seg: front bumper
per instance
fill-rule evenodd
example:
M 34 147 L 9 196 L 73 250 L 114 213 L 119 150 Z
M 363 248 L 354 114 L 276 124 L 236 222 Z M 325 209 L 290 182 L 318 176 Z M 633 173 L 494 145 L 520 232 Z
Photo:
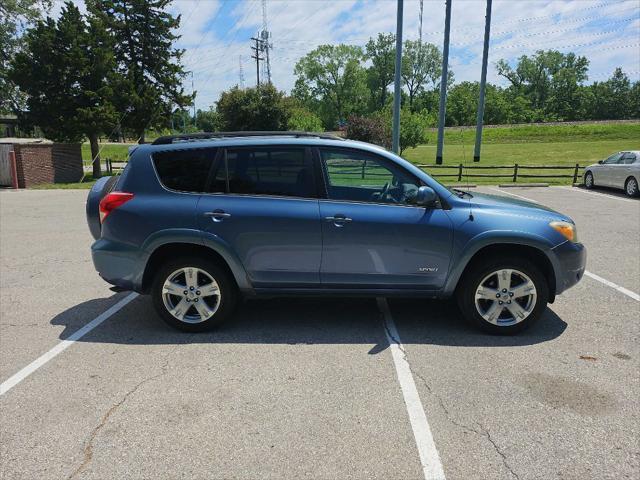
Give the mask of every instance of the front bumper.
M 584 244 L 567 241 L 551 249 L 555 257 L 554 267 L 556 280 L 556 294 L 560 294 L 578 283 L 583 276 L 586 266 L 587 253 Z
M 139 291 L 142 286 L 142 282 L 147 253 L 135 247 L 121 243 L 100 238 L 91 247 L 92 258 L 95 268 L 101 277 L 109 283 L 127 290 L 132 290 Z

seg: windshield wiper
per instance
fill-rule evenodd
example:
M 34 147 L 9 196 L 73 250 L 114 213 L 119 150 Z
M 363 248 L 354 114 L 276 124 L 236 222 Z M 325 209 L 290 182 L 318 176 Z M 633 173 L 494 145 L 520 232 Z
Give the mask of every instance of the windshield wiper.
M 471 198 L 473 198 L 473 195 L 470 193 L 466 191 L 457 188 L 453 188 L 451 189 L 458 197 L 462 198 L 466 195 L 467 195 Z

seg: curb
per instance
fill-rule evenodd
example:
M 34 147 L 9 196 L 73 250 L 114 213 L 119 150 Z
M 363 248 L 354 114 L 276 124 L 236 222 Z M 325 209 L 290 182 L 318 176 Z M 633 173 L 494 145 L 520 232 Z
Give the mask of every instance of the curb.
M 498 187 L 503 188 L 527 187 L 549 187 L 549 183 L 509 183 L 507 184 L 498 184 Z
M 478 186 L 475 184 L 446 184 L 444 185 L 448 187 L 461 188 L 475 188 Z

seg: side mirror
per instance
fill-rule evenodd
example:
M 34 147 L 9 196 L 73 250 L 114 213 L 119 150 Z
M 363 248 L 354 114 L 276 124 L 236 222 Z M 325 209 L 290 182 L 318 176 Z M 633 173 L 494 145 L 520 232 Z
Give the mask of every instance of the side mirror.
M 435 192 L 431 187 L 425 186 L 420 186 L 416 194 L 416 204 L 420 206 L 431 206 L 436 202 L 437 196 Z
M 598 164 L 602 164 L 605 162 L 603 160 L 599 160 L 598 163 Z

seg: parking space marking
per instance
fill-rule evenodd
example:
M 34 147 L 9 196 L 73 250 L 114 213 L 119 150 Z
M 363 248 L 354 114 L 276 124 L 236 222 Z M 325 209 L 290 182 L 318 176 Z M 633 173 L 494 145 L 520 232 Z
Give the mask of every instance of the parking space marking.
M 446 480 L 439 455 L 435 445 L 428 421 L 416 387 L 407 357 L 389 308 L 386 298 L 377 298 L 377 304 L 383 316 L 385 331 L 390 347 L 398 378 L 400 384 L 420 458 L 425 480 Z
M 494 191 L 501 193 L 504 193 L 508 195 L 522 199 L 526 201 L 532 202 L 538 204 L 540 204 L 540 202 L 527 198 L 523 196 L 519 195 L 509 192 L 491 187 L 485 187 L 487 188 Z
M 589 271 L 585 270 L 584 274 L 589 277 L 604 284 L 612 288 L 637 301 L 640 301 L 640 296 L 639 294 L 627 289 L 612 282 Z M 534 200 L 515 194 L 509 192 L 505 192 L 491 187 L 487 187 L 489 189 L 517 197 L 532 202 L 539 203 Z M 609 195 L 605 195 L 607 196 L 621 200 L 628 201 L 633 201 L 631 200 L 621 199 Z M 565 187 L 568 189 L 574 187 Z M 589 192 L 581 192 L 584 193 L 591 193 Z M 598 194 L 594 194 L 595 196 L 600 195 Z
M 585 194 L 601 197 L 606 197 L 617 200 L 627 202 L 635 203 L 640 204 L 637 200 L 622 198 L 612 195 L 606 193 L 585 191 L 579 188 L 574 187 L 558 186 L 565 190 L 573 191 Z
M 640 295 L 623 287 L 616 284 L 593 273 L 585 270 L 585 275 L 610 287 L 624 294 L 637 301 L 640 301 Z
M 1 384 L 0 385 L 0 397 L 31 374 L 71 346 L 74 343 L 123 308 L 138 296 L 134 291 L 128 295 L 87 324 L 59 343 L 47 352 L 19 371 Z

